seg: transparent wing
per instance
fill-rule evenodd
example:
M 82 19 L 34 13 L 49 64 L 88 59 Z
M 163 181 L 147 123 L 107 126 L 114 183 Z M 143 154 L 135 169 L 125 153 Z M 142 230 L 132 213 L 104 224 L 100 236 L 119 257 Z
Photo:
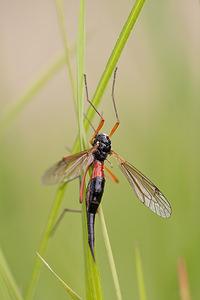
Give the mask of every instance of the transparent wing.
M 64 157 L 62 160 L 53 166 L 45 172 L 41 179 L 42 184 L 46 185 L 50 185 L 67 182 L 68 181 L 73 179 L 80 175 L 81 171 L 85 170 L 87 167 L 93 163 L 94 159 L 93 153 L 96 149 L 96 147 L 92 148 L 78 153 L 73 155 Z
M 121 157 L 112 150 L 111 154 L 115 156 L 117 159 L 119 167 L 124 174 L 128 180 L 134 191 L 136 195 L 143 204 L 150 209 L 155 213 L 160 216 L 164 218 L 169 218 L 172 212 L 171 207 L 169 203 L 165 197 L 157 187 L 145 176 L 142 173 L 129 163 L 121 158 Z

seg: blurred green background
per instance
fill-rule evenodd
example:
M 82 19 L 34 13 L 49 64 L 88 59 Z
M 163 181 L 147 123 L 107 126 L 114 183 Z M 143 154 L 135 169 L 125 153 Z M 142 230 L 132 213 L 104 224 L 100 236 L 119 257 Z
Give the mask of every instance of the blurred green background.
M 107 180 L 103 201 L 104 212 L 120 283 L 123 299 L 139 299 L 134 251 L 133 245 L 136 240 L 139 244 L 143 267 L 147 295 L 147 299 L 179 299 L 177 268 L 177 260 L 182 256 L 186 261 L 192 299 L 200 299 L 199 279 L 200 275 L 200 201 L 199 196 L 200 174 L 200 143 L 199 139 L 200 119 L 200 10 L 199 0 L 157 1 L 153 0 L 146 2 L 118 64 L 115 96 L 121 125 L 112 139 L 113 149 L 149 177 L 162 191 L 172 205 L 172 217 L 167 220 L 160 218 L 144 207 L 136 197 L 114 160 L 111 158 L 114 165 L 113 171 L 120 181 L 119 185 Z M 45 225 L 58 187 L 45 187 L 40 184 L 40 178 L 45 170 L 67 153 L 65 146 L 72 147 L 77 135 L 77 122 L 67 68 L 63 67 L 48 83 L 6 130 L 0 143 L 0 245 L 20 289 L 24 293 L 27 287 Z M 27 87 L 53 59 L 63 53 L 63 48 L 55 3 L 48 1 L 20 1 L 0 1 L 0 112 L 23 93 Z M 133 4 L 133 1 L 86 1 L 86 32 L 90 38 L 86 46 L 86 71 L 90 98 L 92 97 L 109 56 Z M 49 243 L 46 259 L 63 280 L 80 295 L 85 297 L 84 267 L 82 241 L 81 215 L 67 214 Z M 96 248 L 105 299 L 115 299 L 115 293 L 98 217 L 96 223 Z M 43 266 L 35 297 L 35 299 L 70 299 L 66 292 L 48 270 Z M 74 45 L 77 37 L 78 3 L 67 0 L 64 4 L 67 33 L 70 45 Z M 99 108 L 103 112 L 106 122 L 103 131 L 109 133 L 115 121 L 115 116 L 110 95 L 112 82 L 110 81 Z M 68 185 L 60 212 L 66 207 L 79 208 L 79 183 L 76 179 Z M 76 72 L 76 60 L 75 55 L 72 60 L 75 74 Z M 97 116 L 93 122 L 96 127 L 99 121 Z M 93 133 L 91 129 L 87 141 Z M 88 106 L 85 102 L 85 112 Z

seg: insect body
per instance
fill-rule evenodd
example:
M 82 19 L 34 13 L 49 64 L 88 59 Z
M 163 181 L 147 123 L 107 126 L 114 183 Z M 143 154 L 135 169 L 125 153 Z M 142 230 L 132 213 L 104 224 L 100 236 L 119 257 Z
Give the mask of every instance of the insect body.
M 95 216 L 101 200 L 103 194 L 105 182 L 104 173 L 104 162 L 111 150 L 111 141 L 107 135 L 102 133 L 103 134 L 96 134 L 93 145 L 97 145 L 97 149 L 93 152 L 94 157 L 93 170 L 92 175 L 87 188 L 86 197 L 87 212 L 88 234 L 88 242 L 95 262 L 94 251 L 94 226 Z
M 80 195 L 80 202 L 83 202 L 83 194 L 86 175 L 89 167 L 93 167 L 92 175 L 87 187 L 86 196 L 87 219 L 88 227 L 88 241 L 94 261 L 95 261 L 94 252 L 94 227 L 95 215 L 100 204 L 104 189 L 105 182 L 104 173 L 104 168 L 109 172 L 115 182 L 117 182 L 116 178 L 108 168 L 103 165 L 108 155 L 113 155 L 117 159 L 119 167 L 128 180 L 136 195 L 143 204 L 158 215 L 164 218 L 170 217 L 171 213 L 171 206 L 165 197 L 157 187 L 144 175 L 132 165 L 119 156 L 111 147 L 111 137 L 119 125 L 119 120 L 114 99 L 114 88 L 116 72 L 115 68 L 112 92 L 112 98 L 117 121 L 109 135 L 99 132 L 104 123 L 104 119 L 89 100 L 85 76 L 85 81 L 87 100 L 92 106 L 101 118 L 101 121 L 90 142 L 92 146 L 91 148 L 73 155 L 64 157 L 61 161 L 45 172 L 42 178 L 42 183 L 47 185 L 66 182 L 79 176 L 82 171 L 85 171 L 81 184 Z

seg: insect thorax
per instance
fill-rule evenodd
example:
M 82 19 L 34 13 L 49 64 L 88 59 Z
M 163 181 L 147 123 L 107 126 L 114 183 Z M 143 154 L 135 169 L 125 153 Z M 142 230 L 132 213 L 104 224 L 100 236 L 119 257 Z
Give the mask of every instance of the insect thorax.
M 110 153 L 111 149 L 111 141 L 108 135 L 107 134 L 101 133 L 96 135 L 93 144 L 93 146 L 96 146 L 97 144 L 97 149 L 94 153 L 95 159 L 100 161 L 104 161 Z

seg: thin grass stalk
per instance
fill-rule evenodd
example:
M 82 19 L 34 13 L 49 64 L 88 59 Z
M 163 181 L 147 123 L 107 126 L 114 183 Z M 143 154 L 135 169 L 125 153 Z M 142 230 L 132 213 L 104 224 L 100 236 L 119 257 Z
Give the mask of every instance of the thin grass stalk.
M 83 138 L 84 134 L 83 119 L 83 113 L 84 91 L 84 78 L 83 73 L 84 75 L 85 59 L 85 0 L 80 0 L 79 5 L 79 10 L 78 31 L 77 64 L 77 88 L 78 110 L 78 117 L 79 139 L 79 150 L 82 151 L 83 149 Z M 100 279 L 97 265 L 95 265 L 88 245 L 88 233 L 87 222 L 86 209 L 86 205 L 85 200 L 82 206 L 83 241 L 84 255 L 85 267 L 85 271 L 86 289 L 87 299 L 95 299 L 99 300 L 103 299 Z
M 18 287 L 15 281 L 8 265 L 1 249 L 0 247 L 0 298 L 2 299 L 11 300 L 15 299 L 16 300 L 23 300 L 23 299 L 20 292 Z
M 66 54 L 64 54 L 53 60 L 45 70 L 40 75 L 36 77 L 37 79 L 30 84 L 25 90 L 23 94 L 15 101 L 14 101 L 9 105 L 5 108 L 5 109 L 0 115 L 0 137 L 6 129 L 12 122 L 23 110 L 29 103 L 40 91 L 45 85 L 45 84 L 49 82 L 52 77 L 65 65 L 66 61 Z M 70 56 L 74 55 L 77 49 L 77 45 L 74 45 L 69 51 Z M 92 35 L 91 33 L 88 40 L 91 39 Z
M 40 259 L 47 267 L 51 272 L 58 280 L 62 285 L 65 289 L 70 295 L 74 300 L 82 300 L 82 298 L 76 293 L 61 279 L 54 271 L 49 265 L 39 254 L 38 252 L 37 254 Z
M 52 77 L 65 65 L 65 56 L 61 55 L 52 62 L 37 78 L 24 92 L 17 100 L 13 102 L 9 105 L 6 108 L 0 116 L 0 136 L 1 136 L 10 123 L 14 120 L 17 115 L 19 115 L 28 104 L 35 95 L 37 95 L 47 82 L 49 82 Z
M 135 251 L 136 267 L 137 271 L 138 285 L 139 290 L 140 300 L 146 300 L 146 296 L 145 285 L 143 275 L 141 259 L 138 245 L 135 241 L 134 247 Z
M 65 57 L 71 83 L 72 92 L 75 106 L 76 113 L 78 111 L 77 106 L 77 99 L 76 86 L 72 66 L 70 59 L 70 55 L 69 48 L 68 44 L 66 31 L 64 17 L 63 9 L 62 0 L 56 0 L 57 7 L 58 13 L 58 17 L 60 24 L 60 28 L 63 42 L 65 50 Z
M 79 10 L 78 29 L 78 34 L 77 55 L 77 97 L 78 105 L 77 109 L 78 113 L 78 126 L 79 146 L 79 150 L 82 151 L 83 149 L 83 112 L 84 92 L 84 79 L 85 59 L 85 2 L 84 0 L 80 0 Z
M 188 274 L 186 266 L 186 262 L 185 259 L 181 258 L 179 258 L 177 264 L 178 277 L 179 285 L 179 289 L 180 299 L 183 300 L 191 300 L 190 290 L 189 283 Z
M 118 300 L 122 300 L 122 296 L 120 286 L 119 281 L 115 264 L 110 243 L 108 234 L 107 229 L 103 212 L 102 206 L 100 206 L 99 209 L 99 216 L 102 229 L 104 240 L 106 248 L 109 261 L 111 271 L 115 288 L 116 295 L 116 299 Z

